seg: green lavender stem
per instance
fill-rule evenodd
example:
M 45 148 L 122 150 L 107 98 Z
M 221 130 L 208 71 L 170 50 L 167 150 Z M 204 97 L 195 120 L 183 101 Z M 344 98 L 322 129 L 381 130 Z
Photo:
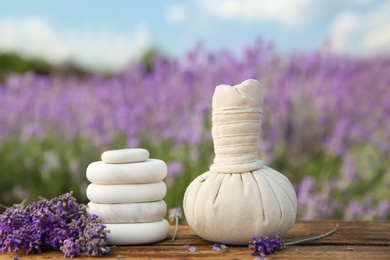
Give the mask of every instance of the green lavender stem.
M 175 227 L 175 231 L 171 242 L 173 243 L 175 239 L 178 227 L 179 220 L 178 216 L 175 216 L 175 223 L 176 223 Z
M 305 242 L 314 240 L 322 238 L 327 236 L 333 233 L 337 230 L 337 226 L 336 228 L 332 230 L 325 234 L 311 238 L 306 239 L 292 242 L 286 243 L 283 244 L 287 246 L 290 245 L 294 245 L 296 244 Z

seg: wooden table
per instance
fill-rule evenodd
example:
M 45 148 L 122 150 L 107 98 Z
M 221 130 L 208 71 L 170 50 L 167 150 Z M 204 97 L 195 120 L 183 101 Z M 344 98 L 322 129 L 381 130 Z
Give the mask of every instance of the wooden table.
M 323 234 L 331 230 L 336 226 L 339 227 L 337 231 L 331 235 L 322 239 L 297 245 L 289 246 L 282 251 L 277 251 L 273 254 L 266 257 L 268 259 L 334 259 L 338 258 L 355 259 L 390 259 L 390 222 L 377 222 L 355 221 L 351 222 L 339 221 L 310 221 L 306 222 L 297 222 L 291 230 L 283 237 L 286 243 Z M 203 258 L 214 259 L 218 258 L 229 259 L 254 259 L 255 257 L 251 255 L 251 251 L 245 246 L 228 246 L 228 249 L 216 251 L 210 247 L 211 243 L 198 237 L 189 227 L 186 223 L 179 225 L 176 240 L 172 244 L 170 239 L 154 244 L 138 246 L 119 246 L 112 249 L 110 253 L 106 254 L 102 259 L 151 259 L 159 258 L 174 259 Z M 0 254 L 0 259 L 12 259 L 15 255 L 22 260 L 27 259 L 64 259 L 62 252 L 49 250 L 37 255 L 26 255 L 22 252 L 16 253 L 6 253 Z M 174 225 L 171 225 L 170 237 L 172 237 L 174 230 Z M 191 253 L 188 249 L 195 246 L 196 251 Z M 76 259 L 96 259 L 88 257 L 79 257 Z

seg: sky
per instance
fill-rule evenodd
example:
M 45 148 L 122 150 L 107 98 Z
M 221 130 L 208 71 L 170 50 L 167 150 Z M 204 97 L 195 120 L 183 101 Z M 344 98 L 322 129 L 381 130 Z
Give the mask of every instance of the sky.
M 362 57 L 383 56 L 390 57 L 390 0 L 218 0 L 191 0 L 185 1 L 171 0 L 159 1 L 145 0 L 141 1 L 129 0 L 104 1 L 98 0 L 71 0 L 63 1 L 41 0 L 15 0 L 2 2 L 0 9 L 0 52 L 11 51 L 30 57 L 39 57 L 55 63 L 61 63 L 69 61 L 96 71 L 116 71 L 126 69 L 131 61 L 140 58 L 149 48 L 156 48 L 168 57 L 181 58 L 200 42 L 209 51 L 228 50 L 234 52 L 252 44 L 259 38 L 273 42 L 279 52 L 305 51 L 316 50 L 325 46 L 338 53 Z

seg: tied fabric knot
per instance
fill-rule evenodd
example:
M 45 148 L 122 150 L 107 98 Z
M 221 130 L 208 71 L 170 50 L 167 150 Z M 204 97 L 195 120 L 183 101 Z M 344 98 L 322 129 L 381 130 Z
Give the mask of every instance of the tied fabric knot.
M 225 107 L 221 108 L 213 109 L 212 118 L 212 132 L 215 154 L 214 162 L 210 167 L 210 172 L 221 173 L 225 173 L 229 174 L 234 173 L 240 173 L 258 170 L 264 166 L 263 162 L 258 157 L 259 152 L 260 134 L 262 108 L 238 107 Z

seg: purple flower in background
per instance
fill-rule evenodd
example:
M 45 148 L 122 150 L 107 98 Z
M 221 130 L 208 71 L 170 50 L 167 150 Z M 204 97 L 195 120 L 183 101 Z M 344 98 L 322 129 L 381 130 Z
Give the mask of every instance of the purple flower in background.
M 378 219 L 383 220 L 385 220 L 389 218 L 390 212 L 390 201 L 381 201 L 379 205 L 378 206 Z
M 341 170 L 343 173 L 344 178 L 345 176 L 345 181 L 348 183 L 350 183 L 354 181 L 356 177 L 356 173 L 355 166 L 356 168 L 356 163 L 354 159 L 350 154 L 346 154 L 344 157 L 343 164 Z
M 344 219 L 347 220 L 358 220 L 362 218 L 365 212 L 365 210 L 364 205 L 355 201 L 353 201 L 349 203 L 345 211 L 344 215 Z
M 173 178 L 183 173 L 183 167 L 181 163 L 177 161 L 167 162 L 168 173 L 168 177 L 173 177 Z
M 370 192 L 374 192 L 377 198 L 368 205 L 366 201 L 361 202 L 368 218 L 384 218 L 386 206 L 386 173 L 390 168 L 390 102 L 388 97 L 390 80 L 390 63 L 388 58 L 362 59 L 338 55 L 324 50 L 281 54 L 274 51 L 270 42 L 258 41 L 237 54 L 226 51 L 208 51 L 200 44 L 181 59 L 172 59 L 159 56 L 152 61 L 152 70 L 148 70 L 142 62 L 133 62 L 128 70 L 111 76 L 88 75 L 84 77 L 53 75 L 45 76 L 29 74 L 9 76 L 0 83 L 0 145 L 6 156 L 12 148 L 22 150 L 15 157 L 17 161 L 26 162 L 24 169 L 15 164 L 15 169 L 8 169 L 23 179 L 22 173 L 31 173 L 38 168 L 43 181 L 48 185 L 56 168 L 55 160 L 41 160 L 42 151 L 51 150 L 57 154 L 62 169 L 73 172 L 68 182 L 86 184 L 83 171 L 71 169 L 84 169 L 90 151 L 104 150 L 118 145 L 132 147 L 146 146 L 159 149 L 165 145 L 170 146 L 165 157 L 169 163 L 167 186 L 174 187 L 176 177 L 194 172 L 190 167 L 200 168 L 213 157 L 210 122 L 212 96 L 216 85 L 223 84 L 237 84 L 248 78 L 259 79 L 264 87 L 264 112 L 262 118 L 262 126 L 260 158 L 268 165 L 284 173 L 297 187 L 299 210 L 298 218 L 305 219 L 332 218 L 355 218 L 362 215 L 355 213 L 357 206 L 350 201 L 359 201 Z M 2 203 L 16 201 L 11 189 L 2 189 L 0 193 Z M 4 178 L 4 187 L 14 185 L 8 178 Z M 178 155 L 187 152 L 188 163 Z M 32 149 L 35 143 L 42 144 L 42 149 Z M 78 154 L 71 158 L 76 151 L 86 154 Z M 368 163 L 360 166 L 367 157 Z M 74 151 L 63 145 L 69 144 Z
M 308 200 L 312 199 L 311 198 L 310 194 L 314 191 L 315 191 L 317 186 L 315 181 L 314 178 L 310 177 L 305 177 L 299 184 L 297 195 L 297 198 L 298 202 L 302 202 Z
M 135 148 L 139 146 L 139 142 L 138 138 L 133 137 L 129 137 L 127 140 L 127 143 L 126 144 L 128 147 Z
M 330 180 L 320 187 L 320 191 L 317 190 L 318 186 L 314 178 L 310 176 L 306 176 L 299 184 L 297 188 L 297 199 L 300 218 L 305 220 L 323 218 L 329 218 L 334 215 L 337 210 L 340 210 L 339 203 L 333 200 L 329 195 L 334 191 L 336 187 L 333 180 Z

